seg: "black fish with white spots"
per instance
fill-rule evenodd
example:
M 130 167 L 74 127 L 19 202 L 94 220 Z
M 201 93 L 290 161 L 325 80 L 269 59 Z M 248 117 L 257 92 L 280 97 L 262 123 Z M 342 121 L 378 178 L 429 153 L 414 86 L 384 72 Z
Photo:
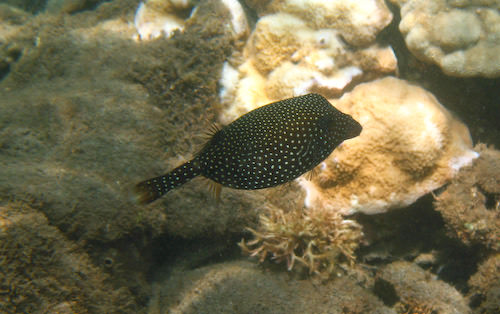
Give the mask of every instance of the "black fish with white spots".
M 358 136 L 362 129 L 361 125 L 350 116 L 341 112 L 334 107 L 320 94 L 308 94 L 302 96 L 286 99 L 263 106 L 244 115 L 216 132 L 197 155 L 190 161 L 163 175 L 138 183 L 135 189 L 138 200 L 142 203 L 148 203 L 157 199 L 169 191 L 178 187 L 195 177 L 201 175 L 225 187 L 251 190 L 272 187 L 288 182 L 311 170 L 329 156 L 335 148 L 345 140 Z

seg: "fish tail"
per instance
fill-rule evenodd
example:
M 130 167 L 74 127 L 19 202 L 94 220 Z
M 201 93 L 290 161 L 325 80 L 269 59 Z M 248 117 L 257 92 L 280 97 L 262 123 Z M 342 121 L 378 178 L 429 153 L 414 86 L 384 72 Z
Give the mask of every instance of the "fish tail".
M 138 202 L 142 204 L 151 203 L 165 194 L 169 191 L 182 185 L 200 174 L 198 169 L 191 162 L 187 162 L 166 174 L 143 181 L 136 185 L 134 191 L 135 197 Z

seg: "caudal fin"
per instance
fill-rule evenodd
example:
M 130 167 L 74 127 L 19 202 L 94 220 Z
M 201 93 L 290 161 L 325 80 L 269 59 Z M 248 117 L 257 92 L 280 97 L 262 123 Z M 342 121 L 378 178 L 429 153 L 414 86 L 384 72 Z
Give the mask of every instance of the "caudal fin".
M 143 204 L 150 203 L 161 197 L 169 191 L 178 187 L 190 180 L 199 175 L 198 169 L 194 167 L 191 162 L 187 162 L 164 175 L 152 178 L 141 182 L 136 185 L 134 191 L 135 197 L 139 203 Z

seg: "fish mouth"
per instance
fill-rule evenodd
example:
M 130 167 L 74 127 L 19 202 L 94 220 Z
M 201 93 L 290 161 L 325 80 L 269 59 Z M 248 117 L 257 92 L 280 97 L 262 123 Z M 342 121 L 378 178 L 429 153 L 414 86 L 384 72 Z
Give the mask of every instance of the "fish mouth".
M 351 124 L 346 134 L 346 139 L 354 138 L 355 137 L 359 136 L 363 128 L 362 127 L 360 123 L 355 120 L 351 118 L 352 119 Z

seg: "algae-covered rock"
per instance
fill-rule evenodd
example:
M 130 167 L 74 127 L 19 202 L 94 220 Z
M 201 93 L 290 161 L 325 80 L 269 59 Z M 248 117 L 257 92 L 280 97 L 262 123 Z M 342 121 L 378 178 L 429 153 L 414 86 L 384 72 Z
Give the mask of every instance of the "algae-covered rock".
M 46 217 L 40 212 L 23 203 L 15 203 L 0 207 L 0 270 L 0 312 L 7 313 L 138 313 L 138 309 L 130 292 L 125 288 L 115 288 L 109 282 L 109 277 L 98 268 L 93 265 L 89 257 L 82 249 L 71 242 L 55 227 L 50 225 Z
M 200 148 L 204 141 L 202 135 L 211 123 L 217 102 L 217 85 L 223 60 L 231 53 L 231 35 L 226 36 L 225 17 L 229 15 L 222 6 L 207 0 L 199 5 L 197 17 L 190 20 L 184 32 L 168 40 L 160 39 L 146 43 L 134 41 L 135 31 L 132 23 L 137 2 L 117 0 L 100 5 L 96 10 L 69 15 L 43 14 L 16 20 L 15 29 L 7 34 L 0 50 L 8 52 L 8 47 L 16 47 L 16 58 L 10 58 L 0 81 L 0 201 L 14 200 L 33 202 L 50 223 L 71 240 L 82 244 L 97 265 L 102 266 L 112 275 L 110 281 L 135 291 L 130 302 L 145 303 L 149 292 L 145 277 L 153 262 L 151 238 L 163 234 L 187 238 L 219 235 L 242 230 L 242 224 L 257 214 L 250 209 L 255 203 L 254 198 L 245 198 L 244 193 L 222 193 L 222 206 L 212 197 L 203 180 L 196 180 L 149 207 L 138 206 L 130 199 L 130 188 L 143 179 L 169 170 Z M 264 196 L 256 195 L 261 204 Z
M 132 24 L 136 3 L 118 0 L 99 6 L 95 11 L 66 16 L 40 15 L 26 22 L 19 31 L 6 38 L 9 44 L 20 46 L 18 59 L 12 61 L 0 84 L 2 106 L 0 110 L 0 160 L 4 166 L 0 168 L 0 194 L 2 198 L 34 200 L 43 203 L 41 207 L 51 223 L 76 239 L 112 241 L 138 230 L 150 230 L 156 234 L 166 229 L 169 233 L 189 237 L 204 234 L 220 234 L 230 229 L 239 230 L 249 208 L 253 199 L 246 200 L 239 192 L 223 194 L 223 206 L 218 206 L 201 179 L 171 193 L 171 197 L 148 207 L 139 207 L 130 198 L 129 189 L 142 179 L 171 170 L 203 145 L 202 135 L 209 127 L 217 100 L 217 85 L 223 61 L 231 52 L 232 37 L 224 22 L 229 13 L 220 3 L 207 1 L 199 4 L 196 18 L 189 21 L 184 32 L 168 40 L 162 39 L 151 42 L 135 42 L 135 30 Z
M 140 130 L 148 127 L 157 115 L 154 111 L 143 108 L 148 99 L 144 88 L 134 82 L 124 80 L 125 71 L 118 74 L 123 62 L 130 62 L 134 54 L 128 55 L 125 51 L 132 48 L 122 34 L 106 28 L 110 25 L 97 18 L 81 21 L 82 17 L 76 17 L 64 23 L 64 19 L 47 16 L 40 16 L 24 26 L 22 31 L 8 39 L 12 43 L 22 46 L 21 54 L 0 84 L 2 95 L 0 143 L 0 160 L 9 167 L 1 168 L 0 191 L 3 198 L 22 199 L 32 199 L 44 203 L 43 209 L 51 223 L 76 237 L 87 238 L 115 239 L 132 228 L 143 225 L 150 215 L 145 213 L 145 220 L 139 221 L 140 210 L 127 200 L 126 187 L 130 180 L 129 176 L 141 170 L 133 165 L 153 161 L 142 148 Z M 121 23 L 119 30 L 127 31 L 126 23 Z M 158 214 L 152 213 L 155 221 L 162 222 Z M 103 40 L 103 35 L 110 33 L 109 38 Z M 158 135 L 153 134 L 145 135 L 150 138 Z
M 314 285 L 311 281 L 290 279 L 286 274 L 282 274 L 263 271 L 249 262 L 237 262 L 222 263 L 191 270 L 179 269 L 173 270 L 167 278 L 156 281 L 154 285 L 154 293 L 149 308 L 150 313 L 309 313 L 380 313 L 389 314 L 395 312 L 384 305 L 367 290 L 360 287 L 352 280 L 346 277 L 338 278 L 323 285 Z
M 468 295 L 471 303 L 474 308 L 475 313 L 496 313 L 500 312 L 500 254 L 497 253 L 490 256 L 483 262 L 479 266 L 477 272 L 470 278 L 469 283 L 470 288 Z
M 435 207 L 442 215 L 445 221 L 450 235 L 457 238 L 466 244 L 481 244 L 496 251 L 500 251 L 500 152 L 483 144 L 478 144 L 475 149 L 480 155 L 470 166 L 463 168 L 442 193 L 436 198 Z
M 440 280 L 434 275 L 409 262 L 399 261 L 390 264 L 380 269 L 377 274 L 374 290 L 377 295 L 384 300 L 384 303 L 391 305 L 401 313 L 412 313 L 422 311 L 430 313 L 462 313 L 460 314 L 472 313 L 467 304 L 466 300 L 455 288 Z

